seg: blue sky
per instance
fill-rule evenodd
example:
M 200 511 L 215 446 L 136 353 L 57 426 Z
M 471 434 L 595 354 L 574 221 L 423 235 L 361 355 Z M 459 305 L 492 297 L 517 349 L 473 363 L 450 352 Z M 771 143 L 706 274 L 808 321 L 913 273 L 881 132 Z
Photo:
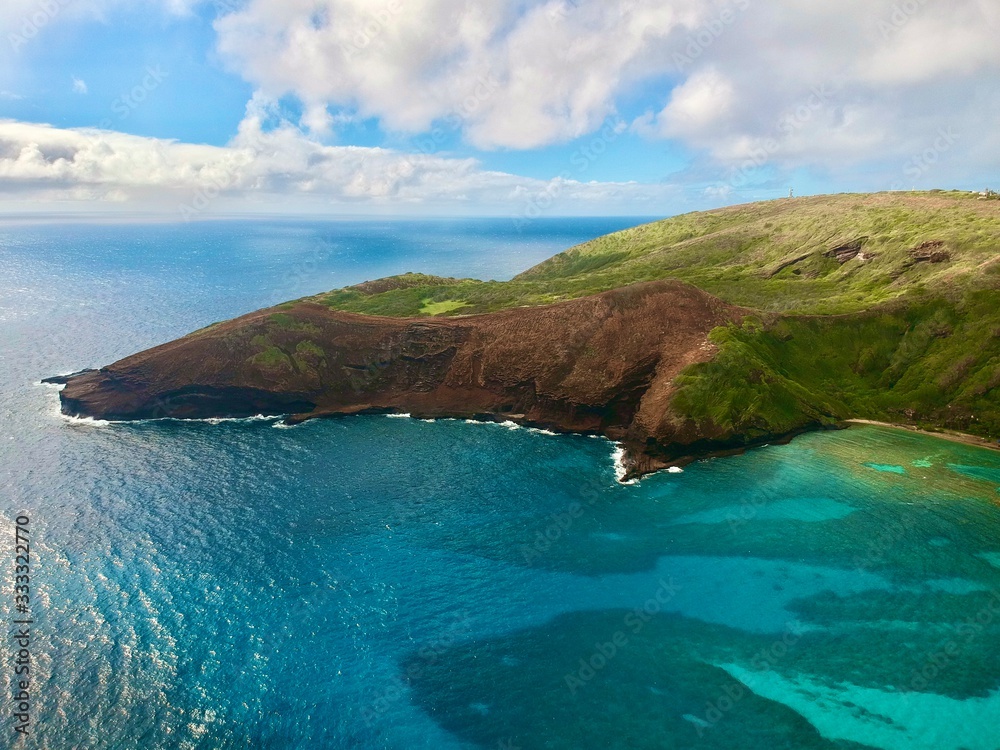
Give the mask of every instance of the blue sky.
M 1000 10 L 989 0 L 959 0 L 945 8 L 927 0 L 822 0 L 809 4 L 785 0 L 509 0 L 475 8 L 460 0 L 8 0 L 0 17 L 0 212 L 129 212 L 206 217 L 231 213 L 386 214 L 664 214 L 795 194 L 939 187 L 977 189 L 996 184 L 1000 98 L 998 87 Z
M 18 50 L 16 76 L 2 82 L 3 89 L 24 99 L 0 101 L 0 116 L 50 124 L 65 128 L 96 127 L 109 120 L 113 129 L 138 135 L 223 145 L 234 135 L 254 87 L 226 69 L 214 53 L 213 8 L 208 4 L 189 16 L 181 17 L 136 6 L 116 8 L 104 21 L 88 17 L 72 23 L 52 23 Z M 133 88 L 147 75 L 147 68 L 159 68 L 167 74 L 161 85 L 137 107 L 114 107 L 114 101 L 127 101 Z M 86 82 L 87 93 L 73 92 L 73 78 Z

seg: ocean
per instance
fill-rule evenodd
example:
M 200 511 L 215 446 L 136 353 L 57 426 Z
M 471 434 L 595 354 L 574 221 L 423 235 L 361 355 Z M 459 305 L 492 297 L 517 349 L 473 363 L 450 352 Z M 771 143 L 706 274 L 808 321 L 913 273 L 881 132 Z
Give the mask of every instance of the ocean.
M 57 388 L 38 384 L 43 377 L 101 365 L 223 319 L 292 298 L 404 271 L 504 280 L 570 245 L 638 223 L 639 219 L 542 219 L 519 228 L 504 220 L 5 225 L 0 230 L 0 494 L 3 648 L 0 666 L 0 747 L 66 749 L 516 748 L 851 748 L 993 750 L 1000 748 L 1000 453 L 886 428 L 864 427 L 807 436 L 731 458 L 707 460 L 627 486 L 616 482 L 615 446 L 607 441 L 487 424 L 367 416 L 317 421 L 286 429 L 277 420 L 103 424 L 60 417 Z M 16 610 L 15 529 L 18 519 L 31 541 L 28 606 Z

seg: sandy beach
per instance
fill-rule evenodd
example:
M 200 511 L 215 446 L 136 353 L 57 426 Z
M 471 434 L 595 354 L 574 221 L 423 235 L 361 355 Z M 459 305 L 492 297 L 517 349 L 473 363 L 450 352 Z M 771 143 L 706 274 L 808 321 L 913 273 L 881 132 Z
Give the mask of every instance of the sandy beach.
M 950 430 L 932 431 L 920 429 L 911 425 L 860 419 L 845 420 L 847 424 L 869 425 L 893 428 L 914 432 L 955 442 L 981 447 L 993 450 L 1000 450 L 1000 443 L 990 439 Z

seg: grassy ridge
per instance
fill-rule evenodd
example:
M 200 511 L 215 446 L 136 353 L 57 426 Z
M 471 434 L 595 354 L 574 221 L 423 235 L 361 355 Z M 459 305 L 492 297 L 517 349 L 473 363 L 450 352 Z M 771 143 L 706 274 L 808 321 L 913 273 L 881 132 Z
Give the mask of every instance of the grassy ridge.
M 807 424 L 856 417 L 946 427 L 1000 438 L 1000 204 L 965 192 L 936 192 L 825 196 L 775 201 L 684 215 L 599 238 L 560 254 L 506 282 L 448 279 L 410 274 L 339 290 L 314 298 L 336 309 L 396 317 L 485 313 L 516 306 L 548 304 L 646 281 L 670 278 L 686 281 L 731 302 L 760 312 L 742 326 L 718 329 L 711 335 L 720 352 L 712 362 L 691 367 L 678 379 L 673 408 L 680 416 L 713 423 L 743 435 L 782 433 Z M 842 263 L 834 251 L 849 245 L 858 253 Z M 933 262 L 917 250 L 928 245 L 937 252 Z
M 516 281 L 546 281 L 557 284 L 586 279 L 587 286 L 612 288 L 626 279 L 640 281 L 668 277 L 680 278 L 733 303 L 765 311 L 828 314 L 856 312 L 912 293 L 941 292 L 978 285 L 984 263 L 998 260 L 1000 248 L 1000 205 L 966 193 L 897 193 L 829 196 L 769 202 L 688 215 L 607 236 L 560 254 L 519 276 Z M 929 241 L 938 241 L 951 260 L 942 264 L 914 263 L 910 251 Z M 827 254 L 835 248 L 861 240 L 862 256 L 843 264 Z M 991 269 L 996 281 L 1000 264 L 994 263 Z
M 974 287 L 993 286 L 1000 282 L 1000 202 L 978 200 L 973 194 L 940 192 L 826 196 L 767 202 L 685 215 L 609 235 L 566 251 L 506 282 L 447 279 L 411 274 L 336 291 L 316 298 L 336 309 L 376 315 L 408 316 L 486 313 L 514 306 L 539 305 L 588 295 L 642 281 L 676 278 L 693 284 L 728 301 L 764 311 L 821 314 L 858 312 L 907 295 L 933 293 L 948 294 Z M 928 241 L 937 241 L 952 260 L 946 263 L 914 263 L 909 251 Z M 825 254 L 834 248 L 863 238 L 863 256 L 843 264 Z

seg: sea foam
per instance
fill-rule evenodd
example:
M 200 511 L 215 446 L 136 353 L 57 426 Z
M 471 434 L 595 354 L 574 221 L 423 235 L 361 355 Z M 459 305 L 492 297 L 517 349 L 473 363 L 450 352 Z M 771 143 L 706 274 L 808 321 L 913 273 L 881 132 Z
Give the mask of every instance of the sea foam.
M 614 465 L 616 479 L 620 484 L 627 485 L 633 485 L 638 483 L 638 479 L 632 479 L 625 482 L 625 477 L 627 473 L 627 469 L 624 462 L 624 458 L 626 453 L 624 446 L 619 443 L 614 443 L 615 449 L 612 454 Z

